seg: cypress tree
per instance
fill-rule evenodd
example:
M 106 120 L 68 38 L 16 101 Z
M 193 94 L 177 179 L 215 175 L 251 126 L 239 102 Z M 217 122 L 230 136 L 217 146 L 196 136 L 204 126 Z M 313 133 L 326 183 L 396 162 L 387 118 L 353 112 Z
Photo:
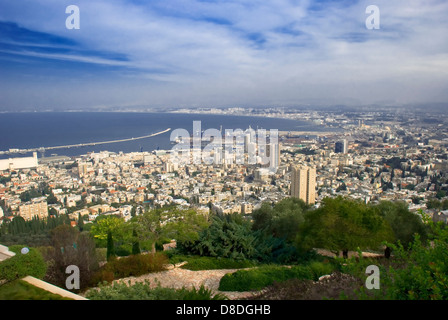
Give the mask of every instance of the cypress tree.
M 135 230 L 133 230 L 133 235 L 134 241 L 132 247 L 132 254 L 137 255 L 135 254 L 140 254 L 140 249 L 139 242 L 137 238 L 137 234 Z
M 82 232 L 83 230 L 84 224 L 83 219 L 80 213 L 78 215 L 78 226 L 80 231 Z
M 114 245 L 111 231 L 109 231 L 107 235 L 107 252 L 106 257 L 107 255 L 107 260 L 116 255 L 115 254 Z

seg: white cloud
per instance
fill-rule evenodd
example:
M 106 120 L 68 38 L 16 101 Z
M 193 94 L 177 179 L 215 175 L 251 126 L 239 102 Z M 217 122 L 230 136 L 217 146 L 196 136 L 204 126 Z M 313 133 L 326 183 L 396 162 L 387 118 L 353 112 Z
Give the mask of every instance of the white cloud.
M 65 6 L 70 2 L 52 0 L 41 4 L 26 0 L 22 12 L 14 2 L 8 3 L 0 17 L 1 21 L 11 19 L 30 29 L 72 38 L 84 47 L 100 52 L 115 52 L 125 55 L 130 61 L 120 62 L 99 58 L 59 55 L 52 55 L 57 59 L 72 59 L 97 64 L 120 64 L 140 70 L 133 77 L 164 81 L 154 88 L 154 83 L 121 93 L 125 97 L 132 96 L 135 102 L 144 103 L 149 100 L 174 104 L 236 104 L 303 103 L 319 101 L 327 103 L 370 103 L 386 100 L 404 103 L 448 99 L 443 89 L 448 85 L 448 42 L 446 38 L 448 5 L 445 1 L 401 0 L 392 1 L 378 0 L 375 4 L 381 9 L 381 30 L 366 30 L 364 23 L 366 18 L 365 9 L 371 2 L 362 1 L 347 6 L 334 1 L 323 6 L 323 10 L 313 11 L 307 10 L 314 1 L 226 1 L 206 2 L 190 0 L 155 1 L 155 5 L 134 5 L 124 0 L 78 1 L 81 12 L 81 30 L 65 30 Z M 159 74 L 155 70 L 166 70 Z

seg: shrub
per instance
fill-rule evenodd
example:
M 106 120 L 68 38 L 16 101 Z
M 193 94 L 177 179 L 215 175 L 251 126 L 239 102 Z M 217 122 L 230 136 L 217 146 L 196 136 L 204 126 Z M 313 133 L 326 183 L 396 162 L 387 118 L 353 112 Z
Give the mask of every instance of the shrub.
M 336 268 L 332 263 L 328 262 L 324 262 L 314 261 L 309 264 L 309 267 L 313 274 L 313 280 L 317 280 L 323 275 L 328 275 L 332 273 Z
M 87 298 L 91 300 L 223 300 L 227 298 L 220 294 L 214 295 L 211 290 L 207 289 L 202 286 L 198 289 L 188 289 L 184 288 L 178 289 L 158 287 L 152 288 L 150 286 L 150 282 L 146 280 L 145 282 L 138 282 L 131 286 L 125 283 L 115 283 L 109 286 L 102 285 L 97 289 L 90 290 L 86 295 Z
M 74 300 L 69 298 L 63 297 L 32 285 L 25 281 L 21 280 L 15 280 L 6 284 L 5 284 L 0 287 L 0 300 Z
M 265 266 L 263 267 L 256 268 L 249 270 L 240 270 L 234 273 L 227 274 L 220 280 L 219 290 L 224 291 L 247 291 L 260 290 L 276 282 L 280 282 L 295 278 L 298 279 L 313 279 L 315 276 L 310 267 L 306 266 L 281 267 L 277 266 Z
M 28 276 L 32 276 L 41 279 L 45 276 L 47 270 L 47 266 L 43 257 L 41 253 L 37 249 L 33 248 L 29 248 L 29 252 L 25 254 L 21 254 L 21 249 L 25 246 L 18 245 L 9 247 L 9 250 L 16 253 L 16 255 L 0 263 L 0 279 L 11 281 Z
M 158 253 L 154 254 L 143 254 L 133 255 L 119 259 L 114 257 L 104 266 L 97 272 L 93 278 L 94 284 L 103 282 L 104 281 L 109 282 L 113 280 L 133 276 L 139 276 L 148 273 L 161 271 L 165 270 L 164 265 L 168 264 L 168 258 L 162 253 Z
M 363 286 L 363 282 L 357 278 L 347 274 L 343 274 L 339 272 L 334 272 L 329 279 L 322 281 L 316 282 L 309 280 L 290 279 L 283 282 L 276 282 L 272 285 L 267 287 L 263 292 L 250 298 L 252 300 L 330 300 L 348 299 L 352 300 L 357 298 L 356 292 Z

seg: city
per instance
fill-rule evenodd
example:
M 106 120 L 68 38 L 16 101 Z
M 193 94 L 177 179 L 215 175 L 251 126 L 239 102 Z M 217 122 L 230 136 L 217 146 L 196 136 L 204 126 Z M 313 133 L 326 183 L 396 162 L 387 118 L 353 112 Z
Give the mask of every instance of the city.
M 318 205 L 322 198 L 340 195 L 349 195 L 364 201 L 401 200 L 409 204 L 411 210 L 428 209 L 446 221 L 446 212 L 436 210 L 432 205 L 446 196 L 447 186 L 446 180 L 447 159 L 446 146 L 448 133 L 444 122 L 431 125 L 419 127 L 414 123 L 420 120 L 423 124 L 425 119 L 393 117 L 386 114 L 382 117 L 368 113 L 352 116 L 338 113 L 322 115 L 307 112 L 287 115 L 291 117 L 317 120 L 328 126 L 336 124 L 342 128 L 343 132 L 318 134 L 314 138 L 305 137 L 299 132 L 279 132 L 279 165 L 275 172 L 269 171 L 262 165 L 239 164 L 235 161 L 226 164 L 225 158 L 210 165 L 203 163 L 182 166 L 170 160 L 171 150 L 156 150 L 152 152 L 121 154 L 110 152 L 93 153 L 72 158 L 59 156 L 36 159 L 29 164 L 20 164 L 21 159 L 14 160 L 14 164 L 6 165 L 7 160 L 0 160 L 0 167 L 3 171 L 1 188 L 3 219 L 10 218 L 19 213 L 27 219 L 32 219 L 31 210 L 35 207 L 41 218 L 46 217 L 48 208 L 52 208 L 58 213 L 68 213 L 74 221 L 79 215 L 89 215 L 89 220 L 94 220 L 98 211 L 129 217 L 133 207 L 161 207 L 173 204 L 194 208 L 200 212 L 208 213 L 210 208 L 213 212 L 249 214 L 264 201 L 277 202 L 285 197 L 294 196 L 301 198 L 306 202 Z M 314 168 L 315 184 L 311 186 L 312 200 L 307 200 L 307 193 L 295 193 L 292 188 L 299 178 L 294 172 L 297 165 Z M 43 183 L 48 185 L 58 204 L 46 204 L 46 198 L 39 197 L 32 199 L 33 204 L 21 202 L 20 194 L 38 188 Z
M 316 315 L 337 310 L 308 301 L 448 300 L 448 92 L 447 1 L 367 1 L 295 0 L 262 1 L 158 0 L 79 0 L 75 2 L 0 0 L 0 300 L 142 300 L 142 310 L 169 316 L 258 316 L 278 319 L 305 314 L 304 305 Z M 118 310 L 118 306 L 95 308 L 100 312 Z

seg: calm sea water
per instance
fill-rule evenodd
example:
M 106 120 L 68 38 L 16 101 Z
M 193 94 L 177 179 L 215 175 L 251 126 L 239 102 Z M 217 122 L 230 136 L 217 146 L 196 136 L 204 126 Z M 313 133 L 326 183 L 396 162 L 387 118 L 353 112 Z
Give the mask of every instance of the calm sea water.
M 0 114 L 0 151 L 16 148 L 22 149 L 66 145 L 115 140 L 143 136 L 170 128 L 172 129 L 183 128 L 192 134 L 193 128 L 193 121 L 201 121 L 202 131 L 209 128 L 224 129 L 246 129 L 250 126 L 255 129 L 262 128 L 267 130 L 274 129 L 281 131 L 306 131 L 310 132 L 328 131 L 328 129 L 310 122 L 285 119 L 239 116 L 155 113 L 117 113 L 66 112 L 62 113 L 8 113 Z M 139 140 L 83 147 L 47 150 L 43 156 L 47 157 L 53 154 L 71 156 L 81 155 L 90 152 L 98 152 L 106 150 L 116 152 L 127 152 L 150 151 L 158 149 L 172 149 L 169 132 L 157 136 Z M 0 156 L 1 158 L 25 156 L 20 154 Z M 39 158 L 43 155 L 38 153 Z

